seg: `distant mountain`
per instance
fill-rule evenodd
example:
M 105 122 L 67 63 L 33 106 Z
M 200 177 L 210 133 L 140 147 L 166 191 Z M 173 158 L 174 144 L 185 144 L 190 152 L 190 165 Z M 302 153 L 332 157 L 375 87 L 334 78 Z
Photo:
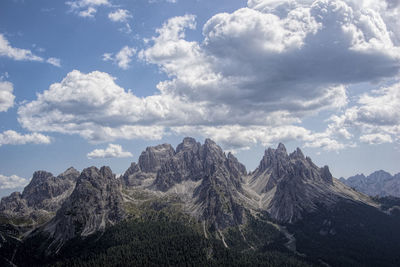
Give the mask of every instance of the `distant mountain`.
M 356 189 L 358 191 L 367 194 L 371 196 L 389 196 L 400 197 L 400 173 L 393 175 L 389 173 L 382 170 L 379 170 L 367 176 L 363 174 L 359 174 L 348 178 L 349 179 L 340 178 L 340 181 L 349 186 Z
M 140 155 L 138 163 L 133 163 L 121 177 L 116 177 L 109 167 L 92 167 L 84 169 L 81 173 L 72 168 L 56 177 L 46 171 L 35 172 L 31 182 L 22 193 L 14 193 L 0 201 L 0 264 L 6 266 L 39 266 L 46 265 L 69 266 L 122 266 L 179 265 L 218 266 L 236 264 L 242 266 L 307 266 L 314 265 L 349 266 L 399 266 L 400 236 L 400 200 L 393 198 L 387 199 L 371 198 L 350 188 L 331 176 L 328 166 L 318 167 L 298 149 L 289 154 L 282 143 L 275 149 L 268 148 L 256 169 L 249 173 L 232 153 L 226 154 L 216 143 L 207 138 L 203 145 L 188 136 L 174 149 L 170 144 L 164 144 L 148 148 Z

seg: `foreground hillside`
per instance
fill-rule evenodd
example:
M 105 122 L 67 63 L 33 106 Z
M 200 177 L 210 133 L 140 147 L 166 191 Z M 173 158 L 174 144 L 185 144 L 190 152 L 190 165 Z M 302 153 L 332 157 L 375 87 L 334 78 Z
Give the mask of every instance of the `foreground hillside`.
M 398 266 L 400 262 L 400 231 L 399 200 L 373 199 L 348 187 L 332 176 L 327 166 L 321 168 L 315 165 L 309 157 L 305 157 L 300 149 L 288 154 L 282 143 L 275 149 L 267 149 L 256 170 L 249 172 L 231 153 L 225 154 L 219 146 L 208 138 L 203 145 L 192 138 L 186 138 L 175 149 L 167 144 L 147 148 L 140 156 L 138 163 L 133 163 L 121 177 L 116 177 L 108 167 L 91 167 L 79 172 L 72 168 L 56 177 L 46 171 L 35 172 L 30 184 L 21 193 L 15 193 L 2 199 L 0 205 L 1 224 L 0 257 L 3 265 L 32 266 L 52 265 L 74 266 L 213 265 L 224 265 L 305 266 L 314 265 L 349 266 Z

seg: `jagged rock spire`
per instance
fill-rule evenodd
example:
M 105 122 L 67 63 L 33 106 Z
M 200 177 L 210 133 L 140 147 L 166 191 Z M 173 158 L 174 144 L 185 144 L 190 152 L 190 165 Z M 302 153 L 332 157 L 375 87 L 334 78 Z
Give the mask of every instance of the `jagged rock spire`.
M 53 240 L 49 247 L 48 251 L 52 251 L 56 252 L 66 241 L 78 236 L 86 236 L 93 233 L 122 220 L 125 215 L 123 208 L 123 199 L 121 194 L 119 180 L 115 176 L 109 167 L 104 166 L 101 168 L 91 167 L 84 169 L 79 177 L 74 190 L 70 196 L 63 204 L 57 212 L 56 216 L 42 228 L 45 232 L 49 233 Z

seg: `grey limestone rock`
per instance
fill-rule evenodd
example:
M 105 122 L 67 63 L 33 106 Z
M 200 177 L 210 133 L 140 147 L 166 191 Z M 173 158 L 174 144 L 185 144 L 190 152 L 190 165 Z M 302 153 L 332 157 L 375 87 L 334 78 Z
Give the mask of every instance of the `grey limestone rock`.
M 138 186 L 142 185 L 143 181 L 147 179 L 151 179 L 155 177 L 157 173 L 161 168 L 167 160 L 168 161 L 175 153 L 175 151 L 170 144 L 164 144 L 152 147 L 147 147 L 145 151 L 142 152 L 139 158 L 138 164 L 132 163 L 129 169 L 124 173 L 123 177 L 123 181 L 126 186 Z
M 78 179 L 75 189 L 57 212 L 56 216 L 42 228 L 44 232 L 47 232 L 53 240 L 49 248 L 50 251 L 54 250 L 56 251 L 68 240 L 77 236 L 87 236 L 98 231 L 103 231 L 106 227 L 114 224 L 122 220 L 125 215 L 123 208 L 123 199 L 121 193 L 121 185 L 119 180 L 114 175 L 109 167 L 102 167 L 100 170 L 95 167 L 91 167 L 83 170 Z

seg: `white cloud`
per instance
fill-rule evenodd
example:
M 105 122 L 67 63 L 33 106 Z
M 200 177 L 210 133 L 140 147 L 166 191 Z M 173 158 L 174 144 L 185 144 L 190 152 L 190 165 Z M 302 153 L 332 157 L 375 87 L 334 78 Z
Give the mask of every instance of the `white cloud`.
M 7 176 L 0 174 L 0 189 L 11 189 L 20 188 L 25 186 L 28 184 L 28 180 L 24 178 L 22 178 L 16 175 Z
M 400 82 L 397 82 L 389 86 L 385 86 L 373 91 L 370 93 L 361 95 L 358 100 L 357 104 L 347 109 L 339 116 L 336 115 L 331 118 L 331 127 L 346 129 L 350 131 L 356 131 L 361 134 L 360 141 L 366 143 L 373 144 L 390 143 L 394 140 L 400 141 Z
M 47 63 L 48 63 L 57 67 L 61 67 L 61 60 L 57 58 L 52 57 L 47 59 Z
M 49 89 L 39 94 L 37 100 L 25 104 L 18 109 L 19 121 L 22 126 L 35 132 L 59 132 L 67 134 L 78 134 L 91 141 L 101 141 L 114 140 L 118 138 L 130 138 L 161 139 L 164 128 L 161 124 L 159 126 L 149 125 L 149 121 L 171 119 L 171 115 L 177 107 L 172 106 L 173 99 L 165 99 L 160 96 L 153 96 L 145 99 L 139 98 L 115 84 L 114 78 L 104 72 L 95 72 L 84 74 L 77 71 L 72 71 L 59 83 L 52 84 Z
M 301 117 L 308 113 L 326 109 L 343 107 L 347 102 L 343 85 L 364 81 L 370 81 L 394 75 L 400 68 L 399 48 L 394 46 L 386 39 L 387 35 L 376 32 L 373 43 L 364 40 L 359 35 L 355 35 L 347 29 L 355 29 L 357 34 L 362 34 L 362 29 L 354 26 L 357 20 L 346 13 L 350 7 L 345 5 L 337 8 L 333 5 L 318 1 L 309 8 L 299 7 L 291 10 L 283 18 L 271 13 L 265 13 L 248 8 L 240 9 L 230 14 L 224 13 L 213 16 L 203 27 L 204 40 L 202 44 L 185 40 L 184 28 L 195 28 L 194 17 L 189 15 L 171 19 L 157 30 L 158 36 L 152 39 L 152 44 L 146 49 L 139 52 L 139 57 L 147 62 L 156 64 L 172 78 L 162 82 L 157 86 L 161 91 L 177 95 L 184 95 L 194 101 L 216 101 L 229 105 L 234 105 L 252 109 L 275 110 L 279 109 L 292 111 L 293 115 Z M 364 31 L 374 31 L 372 27 Z M 338 25 L 347 25 L 346 29 Z
M 74 1 L 67 1 L 66 4 L 70 7 L 71 11 L 78 15 L 79 16 L 87 18 L 93 18 L 97 11 L 97 7 L 102 6 L 111 6 L 110 2 L 107 0 L 76 0 Z
M 7 81 L 0 81 L 0 112 L 4 112 L 8 110 L 9 108 L 13 107 L 14 103 L 15 96 L 13 94 L 13 84 Z
M 100 6 L 102 5 L 109 6 L 110 4 L 108 0 L 76 0 L 74 1 L 67 1 L 66 4 L 70 6 L 72 9 L 76 9 L 88 7 L 93 6 Z
M 33 54 L 31 50 L 12 47 L 9 42 L 4 36 L 3 34 L 0 34 L 0 56 L 4 56 L 18 61 L 29 61 L 46 62 L 50 64 L 55 66 L 60 67 L 60 60 L 52 57 L 46 60 L 42 57 Z
M 400 134 L 400 126 L 398 122 L 398 89 L 382 89 L 361 97 L 355 106 L 348 107 L 347 89 L 360 82 L 375 83 L 396 76 L 400 69 L 399 31 L 394 27 L 393 14 L 397 14 L 397 6 L 389 8 L 389 4 L 374 4 L 370 1 L 334 0 L 299 1 L 249 0 L 247 8 L 242 8 L 231 13 L 220 13 L 209 19 L 203 27 L 204 39 L 200 42 L 186 40 L 185 29 L 196 29 L 196 18 L 192 15 L 171 18 L 156 30 L 157 35 L 146 42 L 146 47 L 138 52 L 138 57 L 146 63 L 156 64 L 169 78 L 159 83 L 157 94 L 141 98 L 118 86 L 108 73 L 95 72 L 84 74 L 74 70 L 59 83 L 52 84 L 48 89 L 38 95 L 37 99 L 20 107 L 18 111 L 20 125 L 31 131 L 45 131 L 79 135 L 91 141 L 108 141 L 120 138 L 139 138 L 158 139 L 170 132 L 210 137 L 230 148 L 245 148 L 257 143 L 268 144 L 283 140 L 295 139 L 303 141 L 306 146 L 335 150 L 356 146 L 355 140 L 361 135 L 382 134 L 390 135 L 394 141 Z M 312 131 L 302 126 L 303 120 L 322 111 L 343 112 L 340 116 L 332 116 L 325 131 L 319 132 Z M 118 54 L 103 54 L 103 60 L 112 61 L 122 68 L 127 69 L 135 52 L 131 47 L 124 47 Z M 385 103 L 382 109 L 377 103 Z
M 360 141 L 369 144 L 379 144 L 388 143 L 392 143 L 392 139 L 390 135 L 386 134 L 368 134 L 360 137 Z
M 21 134 L 12 130 L 8 130 L 1 133 L 0 134 L 0 146 L 3 145 L 21 145 L 30 143 L 37 144 L 50 144 L 52 139 L 48 136 L 39 133 Z
M 129 65 L 132 60 L 132 58 L 135 54 L 136 53 L 136 49 L 128 46 L 124 46 L 114 57 L 112 53 L 107 53 L 103 54 L 103 61 L 112 61 L 116 64 L 122 69 L 126 70 L 130 67 Z
M 119 158 L 132 157 L 133 155 L 129 152 L 123 151 L 122 147 L 119 145 L 113 144 L 109 144 L 107 148 L 105 149 L 96 149 L 86 155 L 89 159 L 104 158 Z
M 285 141 L 297 139 L 302 140 L 308 140 L 312 138 L 312 132 L 302 127 L 289 125 L 275 126 L 271 127 L 267 126 L 252 126 L 230 125 L 226 125 L 224 126 L 189 126 L 173 127 L 172 130 L 177 133 L 182 135 L 201 136 L 209 137 L 226 148 L 233 149 L 246 149 L 253 145 L 259 143 L 266 147 L 279 141 Z
M 86 18 L 93 18 L 96 13 L 97 13 L 97 9 L 93 7 L 89 7 L 86 9 L 78 12 L 78 16 Z
M 4 56 L 12 59 L 20 61 L 24 60 L 29 61 L 36 61 L 43 62 L 44 60 L 43 58 L 33 54 L 30 50 L 17 48 L 12 47 L 2 33 L 1 35 L 0 33 L 0 56 Z
M 108 16 L 109 19 L 114 22 L 125 22 L 129 19 L 133 17 L 132 16 L 128 10 L 124 9 L 118 9 L 114 11 L 109 13 Z
M 153 0 L 149 0 L 149 3 L 156 3 L 164 1 L 164 0 Z M 177 3 L 177 0 L 165 0 L 165 1 L 165 2 L 170 3 Z

